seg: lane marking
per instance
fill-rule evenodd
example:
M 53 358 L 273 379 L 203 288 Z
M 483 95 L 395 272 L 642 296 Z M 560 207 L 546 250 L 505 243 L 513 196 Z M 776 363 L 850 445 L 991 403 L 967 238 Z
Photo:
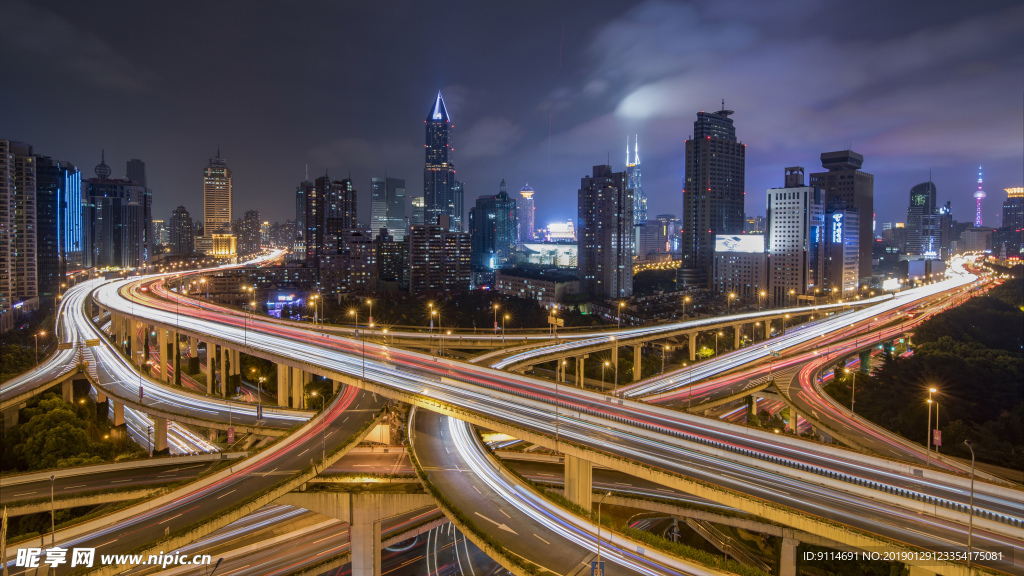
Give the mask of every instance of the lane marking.
M 236 489 L 222 495 L 216 498 L 218 499 L 222 498 L 236 491 L 238 489 Z
M 546 544 L 550 545 L 550 542 L 549 542 L 538 535 L 536 534 L 532 534 Z

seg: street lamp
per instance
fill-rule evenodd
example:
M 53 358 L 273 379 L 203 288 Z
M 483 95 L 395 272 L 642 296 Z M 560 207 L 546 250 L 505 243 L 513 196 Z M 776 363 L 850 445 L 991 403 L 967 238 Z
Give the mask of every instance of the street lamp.
M 372 314 L 372 300 L 368 299 L 367 298 L 366 302 L 369 311 L 368 314 L 368 328 L 372 328 L 374 324 Z
M 790 318 L 790 314 L 785 314 L 784 317 L 783 332 L 783 336 L 785 335 L 787 326 L 787 322 L 786 321 Z
M 605 384 L 606 380 L 605 376 L 606 370 L 610 365 L 610 361 L 606 360 L 605 360 L 602 367 L 602 391 L 606 390 L 605 389 Z
M 662 357 L 662 368 L 661 373 L 664 374 L 665 372 L 665 355 L 666 351 L 670 350 L 672 348 L 667 344 L 663 346 Z
M 794 289 L 790 289 L 788 295 L 789 293 L 789 299 L 788 306 L 792 308 L 792 298 L 795 294 L 795 290 Z
M 55 533 L 55 518 L 54 493 L 54 489 L 55 475 L 51 474 L 50 476 L 51 486 L 51 547 L 54 547 Z M 6 567 L 4 567 L 4 571 L 6 571 Z M 5 521 L 6 519 L 6 512 L 5 514 Z
M 611 494 L 609 490 L 600 498 L 598 503 L 597 532 L 597 565 L 599 569 L 601 566 L 601 506 L 605 498 Z
M 927 418 L 928 426 L 926 434 L 926 465 L 930 465 L 931 437 L 931 418 L 932 410 L 931 406 L 933 403 L 932 395 L 938 390 L 932 386 L 929 390 L 929 396 L 927 400 L 928 417 Z
M 34 334 L 35 346 L 35 357 L 36 363 L 37 368 L 39 366 L 38 349 L 38 338 L 47 336 L 45 331 L 42 331 L 37 334 Z
M 975 465 L 975 455 L 973 450 L 972 443 L 969 439 L 965 439 L 964 444 L 971 450 L 971 489 L 969 515 L 969 530 L 967 544 L 967 565 L 969 570 L 971 563 L 971 557 L 973 533 L 974 491 Z
M 321 423 L 322 439 L 322 466 L 324 466 L 326 461 L 325 448 L 325 439 L 326 419 L 323 420 L 325 421 Z M 321 409 L 322 414 L 325 410 L 325 397 L 322 395 L 318 395 L 317 391 L 312 391 L 311 395 L 320 399 L 322 404 Z
M 758 304 L 759 308 L 758 309 L 760 312 L 762 305 L 762 303 L 766 296 L 766 292 L 764 291 L 760 291 L 759 293 Z
M 502 328 L 502 345 L 504 348 L 505 344 L 505 333 L 506 321 L 510 319 L 510 315 L 506 313 L 503 317 Z
M 727 314 L 731 314 L 731 301 L 737 297 L 735 293 L 730 293 L 729 295 L 728 293 L 727 304 Z
M 716 333 L 716 340 L 715 355 L 716 359 L 719 354 L 719 337 L 724 335 L 722 331 Z
M 685 296 L 683 300 L 683 314 L 685 317 L 686 313 L 686 304 L 692 299 L 688 296 Z
M 620 301 L 618 304 L 618 311 L 617 324 L 618 324 L 617 328 L 621 330 L 621 318 L 622 310 L 625 306 L 626 304 L 625 303 Z
M 494 304 L 493 306 L 494 322 L 493 321 L 494 328 L 494 332 L 497 333 L 498 329 L 497 316 L 497 312 L 499 308 L 499 304 Z
M 856 375 L 856 371 L 853 371 L 852 375 L 851 390 L 851 409 L 850 407 L 851 414 L 855 416 L 854 412 L 855 400 L 855 391 Z M 846 368 L 844 370 L 846 374 L 851 374 L 850 369 Z

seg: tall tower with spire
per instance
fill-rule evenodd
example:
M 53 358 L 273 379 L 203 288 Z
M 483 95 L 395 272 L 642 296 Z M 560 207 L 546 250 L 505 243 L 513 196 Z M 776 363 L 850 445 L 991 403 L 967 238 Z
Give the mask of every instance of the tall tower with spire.
M 633 221 L 634 225 L 643 224 L 647 221 L 647 199 L 642 187 L 641 180 L 641 166 L 638 153 L 638 137 L 634 137 L 634 154 L 632 162 L 630 159 L 629 140 L 627 135 L 626 156 L 626 170 L 628 178 L 627 186 L 634 191 L 634 208 Z
M 456 196 L 461 193 L 461 188 L 456 182 L 454 165 L 452 161 L 452 123 L 446 109 L 439 91 L 425 121 L 426 130 L 424 184 L 424 220 L 427 225 L 436 225 L 440 216 L 450 216 L 450 230 L 461 231 L 462 214 L 460 208 L 462 204 Z
M 979 166 L 978 183 L 977 191 L 974 192 L 973 196 L 976 201 L 976 214 L 974 226 L 979 228 L 983 226 L 982 217 L 982 201 L 987 196 L 983 189 L 983 179 L 981 166 Z
M 218 148 L 216 157 L 210 158 L 208 165 L 203 170 L 204 216 L 204 236 L 209 237 L 215 234 L 231 234 L 233 201 L 232 172 L 225 160 L 221 156 Z
M 517 243 L 520 247 L 525 243 L 533 242 L 535 238 L 535 217 L 534 190 L 528 183 L 520 190 L 520 197 L 517 201 Z

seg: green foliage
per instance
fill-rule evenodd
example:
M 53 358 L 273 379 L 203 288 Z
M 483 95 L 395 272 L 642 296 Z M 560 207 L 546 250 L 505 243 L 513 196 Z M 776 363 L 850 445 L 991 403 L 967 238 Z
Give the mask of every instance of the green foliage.
M 913 337 L 916 347 L 912 356 L 904 358 L 886 349 L 880 363 L 871 375 L 856 373 L 856 413 L 923 445 L 928 421 L 928 388 L 936 387 L 939 418 L 932 425 L 944 431 L 942 453 L 969 458 L 970 453 L 962 440 L 971 439 L 978 460 L 1015 469 L 1024 469 L 1024 371 L 1024 353 L 1020 350 L 1024 337 L 1024 313 L 1020 308 L 1019 281 L 1014 281 L 994 289 L 987 295 L 971 299 L 922 323 Z M 841 404 L 849 406 L 852 376 L 838 370 L 835 379 L 824 388 Z
M 34 348 L 12 343 L 5 342 L 0 347 L 0 382 L 14 377 L 30 369 L 35 363 Z
M 114 453 L 113 442 L 99 440 L 101 436 L 94 420 L 95 405 L 90 402 L 78 405 L 68 404 L 52 392 L 45 395 L 34 405 L 22 410 L 23 423 L 16 425 L 5 433 L 3 469 L 23 471 L 97 463 L 112 460 Z

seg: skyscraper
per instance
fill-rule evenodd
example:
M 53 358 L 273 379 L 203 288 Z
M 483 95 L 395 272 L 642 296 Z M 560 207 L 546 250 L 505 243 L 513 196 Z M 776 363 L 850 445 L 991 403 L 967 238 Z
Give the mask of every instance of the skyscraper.
M 856 295 L 859 284 L 859 211 L 843 208 L 835 208 L 826 211 L 823 220 L 821 268 L 821 279 L 819 283 L 823 292 L 834 295 L 838 298 L 849 298 Z
M 1002 208 L 1002 228 L 1017 231 L 1024 230 L 1024 187 L 1006 188 L 1007 198 L 1004 202 Z
M 36 164 L 30 144 L 0 140 L 0 241 L 0 332 L 13 328 L 16 314 L 38 308 L 36 213 Z
M 41 305 L 47 308 L 55 305 L 55 298 L 60 291 L 60 284 L 64 282 L 67 271 L 80 268 L 82 260 L 82 204 L 80 171 L 71 163 L 57 161 L 45 156 L 36 156 L 37 261 L 37 279 Z
M 533 242 L 535 238 L 535 217 L 534 190 L 527 183 L 520 191 L 520 198 L 516 199 L 517 219 L 517 246 L 521 247 L 525 243 Z
M 357 228 L 356 219 L 356 193 L 350 179 L 333 180 L 326 174 L 311 182 L 302 182 L 296 192 L 297 219 L 301 224 L 301 233 L 297 243 L 301 241 L 305 255 L 299 259 L 315 262 L 320 254 L 326 251 L 336 251 L 344 230 Z
M 448 215 L 442 215 L 437 224 L 431 224 L 412 226 L 408 238 L 408 253 L 409 293 L 415 295 L 436 292 L 457 292 L 469 290 L 471 279 L 471 247 L 470 234 L 461 232 L 452 232 Z
M 371 178 L 371 230 L 379 232 L 381 228 L 387 228 L 389 236 L 393 236 L 394 241 L 401 241 L 405 239 L 406 221 L 406 191 L 404 179 L 385 177 L 385 178 Z
M 630 161 L 629 140 L 627 136 L 626 155 L 626 170 L 628 178 L 627 186 L 633 190 L 634 198 L 634 225 L 643 224 L 647 223 L 647 198 L 643 190 L 641 182 L 641 167 L 638 152 L 638 136 L 634 141 L 634 159 Z
M 108 267 L 135 268 L 145 265 L 150 259 L 154 242 L 152 236 L 152 197 L 149 189 L 128 179 L 115 179 L 110 177 L 112 171 L 102 158 L 101 163 L 94 168 L 96 177 L 82 180 L 83 264 L 87 267 Z
M 292 258 L 299 261 L 306 261 L 307 249 L 307 243 L 306 239 L 307 229 L 306 219 L 307 215 L 307 200 L 314 192 L 314 183 L 306 179 L 297 186 L 295 194 L 295 204 L 296 216 L 294 233 L 294 237 L 292 245 Z
M 172 213 L 169 226 L 170 244 L 172 253 L 178 255 L 191 255 L 194 251 L 194 231 L 193 222 L 190 214 L 184 206 L 178 206 Z
M 475 207 L 469 211 L 469 224 L 471 240 L 471 265 L 480 267 L 495 268 L 510 265 L 516 248 L 517 212 L 516 200 L 508 195 L 505 181 L 501 180 L 498 195 L 487 195 L 477 198 Z
M 857 209 L 859 216 L 859 279 L 871 277 L 872 246 L 874 237 L 873 224 L 874 213 L 873 200 L 873 175 L 861 171 L 863 156 L 850 150 L 822 153 L 820 157 L 822 165 L 828 172 L 810 174 L 810 185 L 819 187 L 824 195 L 824 205 L 830 209 Z
M 769 299 L 773 305 L 796 305 L 796 296 L 811 293 L 818 284 L 820 245 L 824 208 L 822 191 L 816 186 L 804 186 L 804 167 L 786 167 L 785 188 L 775 188 L 767 190 L 767 239 Z
M 425 200 L 423 196 L 417 196 L 411 198 L 410 202 L 411 206 L 411 212 L 409 216 L 409 226 L 419 225 L 421 226 L 425 224 Z
M 633 291 L 633 271 L 632 264 L 634 232 L 633 219 L 634 197 L 627 183 L 626 172 L 613 172 L 610 165 L 593 166 L 593 176 L 581 178 L 581 185 L 578 191 L 578 220 L 579 224 L 578 265 L 581 293 L 603 298 L 618 298 L 631 296 Z
M 262 250 L 261 233 L 261 219 L 260 212 L 256 210 L 249 210 L 244 213 L 242 221 L 238 242 L 238 252 L 240 256 L 251 256 L 258 253 Z
M 452 231 L 461 230 L 462 212 L 458 209 L 461 202 L 457 202 L 455 170 L 452 160 L 452 124 L 439 91 L 425 121 L 426 129 L 424 183 L 424 221 L 431 225 L 437 222 L 439 216 L 449 216 L 448 221 Z
M 148 187 L 145 168 L 145 163 L 139 159 L 132 159 L 127 162 L 127 179 L 141 186 Z
M 678 275 L 679 287 L 710 288 L 716 235 L 741 234 L 744 226 L 745 146 L 737 140 L 733 120 L 728 117 L 735 112 L 727 109 L 723 109 L 713 113 L 699 112 L 695 121 L 693 137 L 686 141 L 685 172 L 683 186 L 683 213 L 681 234 L 682 262 Z
M 208 166 L 204 168 L 203 177 L 204 207 L 204 235 L 209 237 L 215 234 L 231 234 L 231 229 L 233 202 L 232 173 L 225 160 L 220 157 L 219 149 L 216 157 L 210 159 Z
M 914 255 L 923 255 L 927 252 L 937 252 L 940 247 L 937 212 L 937 187 L 929 181 L 918 184 L 911 188 L 910 193 L 905 232 L 905 249 L 907 254 Z

